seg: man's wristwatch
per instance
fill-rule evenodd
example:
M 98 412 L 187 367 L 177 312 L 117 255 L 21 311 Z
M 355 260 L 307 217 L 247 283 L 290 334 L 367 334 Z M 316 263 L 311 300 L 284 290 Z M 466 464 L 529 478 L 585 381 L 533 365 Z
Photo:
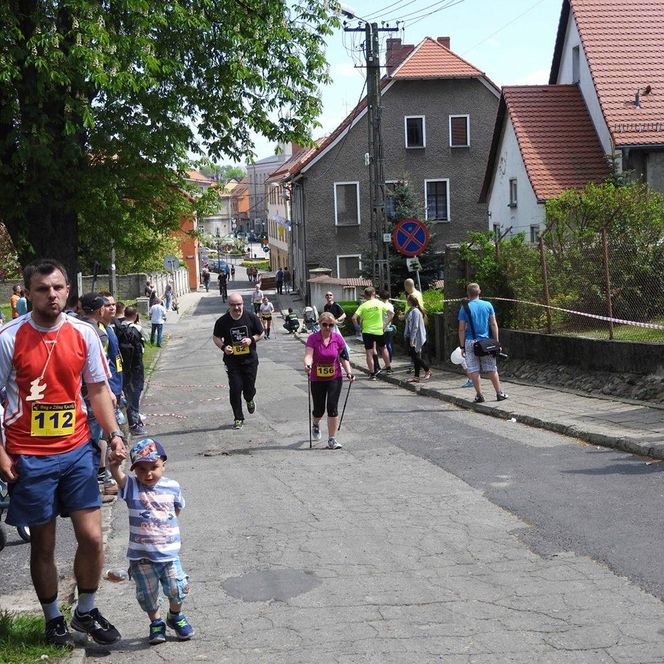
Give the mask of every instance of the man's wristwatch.
M 122 431 L 118 430 L 115 430 L 110 433 L 109 437 L 109 441 L 116 437 L 117 437 L 121 438 L 124 442 L 125 438 L 125 437 Z

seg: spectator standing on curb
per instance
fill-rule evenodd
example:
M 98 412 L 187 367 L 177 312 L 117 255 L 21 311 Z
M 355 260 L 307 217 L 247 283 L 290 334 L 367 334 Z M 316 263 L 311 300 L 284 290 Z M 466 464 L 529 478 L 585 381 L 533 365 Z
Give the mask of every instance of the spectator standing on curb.
M 339 421 L 338 412 L 338 403 L 343 381 L 342 369 L 349 381 L 354 380 L 346 349 L 346 342 L 339 333 L 334 331 L 336 324 L 335 316 L 329 312 L 323 312 L 318 319 L 320 330 L 307 337 L 304 360 L 304 364 L 310 383 L 311 396 L 313 401 L 312 416 L 312 439 L 321 440 L 320 421 L 327 409 L 328 440 L 327 445 L 328 449 L 341 449 L 342 445 L 336 439 Z
M 136 307 L 130 306 L 125 309 L 125 317 L 117 333 L 123 362 L 123 388 L 127 401 L 127 418 L 130 432 L 134 436 L 145 436 L 145 431 L 139 408 L 141 395 L 144 388 L 144 365 L 143 361 L 144 341 L 142 330 L 138 321 L 139 317 Z
M 168 278 L 166 286 L 164 292 L 164 297 L 165 308 L 168 312 L 171 310 L 173 297 L 173 288 L 172 279 Z
M 291 274 L 287 265 L 284 269 L 284 276 L 283 280 L 285 291 L 288 294 L 291 290 Z
M 233 265 L 231 265 L 230 272 L 230 280 L 233 281 L 234 281 L 235 277 L 235 266 Z
M 480 386 L 480 371 L 485 372 L 495 389 L 497 401 L 507 400 L 508 395 L 502 391 L 497 369 L 496 357 L 492 355 L 477 357 L 473 349 L 473 344 L 476 339 L 489 338 L 499 341 L 499 332 L 494 309 L 491 303 L 480 299 L 481 290 L 479 284 L 473 282 L 467 285 L 468 306 L 476 336 L 474 339 L 465 308 L 460 309 L 458 317 L 459 323 L 458 328 L 459 344 L 467 364 L 467 372 L 476 392 L 474 403 L 481 403 L 485 401 Z
M 409 349 L 409 353 L 414 365 L 414 377 L 407 382 L 420 383 L 420 371 L 424 368 L 424 380 L 429 380 L 432 374 L 429 366 L 423 358 L 423 348 L 427 341 L 426 322 L 426 313 L 422 310 L 416 297 L 412 294 L 407 297 L 407 303 L 409 308 L 406 318 L 404 332 L 404 339 Z
M 149 299 L 148 303 L 149 307 L 153 306 L 157 298 L 156 290 L 151 281 L 148 280 L 144 289 L 144 295 Z
M 366 361 L 370 380 L 376 380 L 377 373 L 374 363 L 374 354 L 378 351 L 382 355 L 386 370 L 392 369 L 385 344 L 384 331 L 386 326 L 391 323 L 392 316 L 383 302 L 376 298 L 375 289 L 371 286 L 364 289 L 365 302 L 359 306 L 352 318 L 353 324 L 361 326 L 362 338 L 366 354 Z
M 214 323 L 213 340 L 216 346 L 224 352 L 223 360 L 225 364 L 229 383 L 229 397 L 234 416 L 233 429 L 241 429 L 244 422 L 242 403 L 243 395 L 247 405 L 247 409 L 250 414 L 254 413 L 256 408 L 255 397 L 256 391 L 255 384 L 259 362 L 255 345 L 265 336 L 260 319 L 253 313 L 244 311 L 243 297 L 238 293 L 231 293 L 228 298 L 229 310 Z
M 25 315 L 28 311 L 27 299 L 25 295 L 25 291 L 23 287 L 21 287 L 19 293 L 19 298 L 16 304 L 16 309 L 19 316 Z
M 151 306 L 149 312 L 151 323 L 151 330 L 150 341 L 151 345 L 155 345 L 155 336 L 157 347 L 161 347 L 162 346 L 163 325 L 166 320 L 166 311 L 160 299 L 157 298 L 154 305 Z
M 20 292 L 21 288 L 20 284 L 15 284 L 12 290 L 12 294 L 10 297 L 9 303 L 11 310 L 11 315 L 12 319 L 18 318 L 19 314 L 17 308 L 17 304 L 20 297 Z
M 389 323 L 386 325 L 384 334 L 385 336 L 385 343 L 388 353 L 391 365 L 393 354 L 392 335 L 396 330 L 395 326 L 392 323 L 395 313 L 394 307 L 390 299 L 390 294 L 388 290 L 384 289 L 380 294 L 380 298 L 386 306 L 389 318 Z
M 202 279 L 206 292 L 209 292 L 210 274 L 210 270 L 206 267 L 204 267 L 202 273 Z
M 71 517 L 77 544 L 74 569 L 78 591 L 78 602 L 70 622 L 73 630 L 90 635 L 98 644 L 111 644 L 120 638 L 119 631 L 96 609 L 96 594 L 104 558 L 100 511 L 100 496 L 97 483 L 98 448 L 92 444 L 82 394 L 82 379 L 86 382 L 88 396 L 100 424 L 109 437 L 112 460 L 126 457 L 123 438 L 115 419 L 111 395 L 107 387 L 108 369 L 97 333 L 89 324 L 63 313 L 69 292 L 69 281 L 65 268 L 54 260 L 42 259 L 27 266 L 24 271 L 25 288 L 32 305 L 31 313 L 0 329 L 0 388 L 6 387 L 8 398 L 5 420 L 6 448 L 0 445 L 0 477 L 11 485 L 11 500 L 6 523 L 31 528 L 30 574 L 46 620 L 45 639 L 49 644 L 71 648 L 73 641 L 58 604 L 58 574 L 55 562 L 56 524 L 58 514 Z
M 179 484 L 163 475 L 167 459 L 165 451 L 160 443 L 150 438 L 144 438 L 136 443 L 130 452 L 130 470 L 134 471 L 136 477 L 124 475 L 121 459 L 113 461 L 112 469 L 113 475 L 120 489 L 120 497 L 127 503 L 130 525 L 129 544 L 127 554 L 130 564 L 131 577 L 136 585 L 136 595 L 139 605 L 148 615 L 150 622 L 148 640 L 152 646 L 166 641 L 166 626 L 175 631 L 180 641 L 190 640 L 195 631 L 181 612 L 183 602 L 189 592 L 188 576 L 183 571 L 179 556 L 181 540 L 177 518 L 185 505 Z M 161 617 L 159 591 L 161 586 L 170 603 L 165 623 Z
M 283 294 L 284 271 L 280 267 L 276 273 L 276 290 L 277 294 Z

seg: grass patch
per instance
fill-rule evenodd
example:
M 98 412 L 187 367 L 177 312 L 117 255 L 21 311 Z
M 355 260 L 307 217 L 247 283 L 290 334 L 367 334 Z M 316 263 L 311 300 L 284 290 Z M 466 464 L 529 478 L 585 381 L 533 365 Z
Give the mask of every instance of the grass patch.
M 70 650 L 44 644 L 44 617 L 27 614 L 21 614 L 4 611 L 0 613 L 0 664 L 25 664 L 40 661 L 42 655 L 47 655 L 50 661 L 58 661 L 69 656 Z
M 143 361 L 145 377 L 147 379 L 153 372 L 155 368 L 156 362 L 159 356 L 159 352 L 168 344 L 168 337 L 165 333 L 162 339 L 162 347 L 152 346 L 148 340 L 145 344 L 145 347 L 143 355 Z

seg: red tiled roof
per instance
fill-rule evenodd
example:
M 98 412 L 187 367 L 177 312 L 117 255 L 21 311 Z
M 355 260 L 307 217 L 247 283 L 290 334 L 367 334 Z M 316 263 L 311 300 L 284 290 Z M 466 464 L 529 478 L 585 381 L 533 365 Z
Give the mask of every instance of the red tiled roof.
M 570 7 L 575 19 L 603 114 L 616 146 L 641 145 L 664 143 L 664 5 L 661 0 L 564 0 L 550 81 L 556 82 L 564 42 L 563 19 L 566 25 Z M 635 104 L 636 90 L 641 90 L 640 109 Z M 651 93 L 643 94 L 646 86 L 651 86 Z
M 581 188 L 589 182 L 600 182 L 609 175 L 608 164 L 588 111 L 578 86 L 574 85 L 549 85 L 545 86 L 508 86 L 503 88 L 486 175 L 480 201 L 485 202 L 495 169 L 498 148 L 508 115 L 512 122 L 528 177 L 537 199 L 541 202 L 556 197 L 567 188 Z
M 308 157 L 316 152 L 318 146 L 318 142 L 315 146 L 301 148 L 287 160 L 281 164 L 272 172 L 270 174 L 266 181 L 269 182 L 281 180 L 286 177 L 292 172 L 297 170 L 301 163 L 305 161 Z
M 482 72 L 434 39 L 426 37 L 393 72 L 391 77 L 395 79 L 432 79 L 478 77 L 485 76 Z
M 576 85 L 557 86 L 519 86 L 503 88 L 503 92 L 529 178 L 538 200 L 543 201 L 557 196 L 566 188 L 581 188 L 591 181 L 600 181 L 608 177 L 608 165 L 581 93 Z
M 482 72 L 430 37 L 426 37 L 394 71 L 391 76 L 384 76 L 380 82 L 381 90 L 392 84 L 393 80 L 423 79 L 482 78 L 498 92 L 499 88 Z M 332 133 L 320 141 L 318 147 L 304 156 L 300 163 L 290 169 L 290 176 L 296 175 L 310 162 L 319 155 L 347 130 L 352 124 L 355 119 L 365 111 L 368 102 L 364 97 Z
M 186 173 L 189 180 L 196 182 L 202 183 L 211 184 L 216 181 L 204 175 L 198 171 L 194 170 L 187 170 Z

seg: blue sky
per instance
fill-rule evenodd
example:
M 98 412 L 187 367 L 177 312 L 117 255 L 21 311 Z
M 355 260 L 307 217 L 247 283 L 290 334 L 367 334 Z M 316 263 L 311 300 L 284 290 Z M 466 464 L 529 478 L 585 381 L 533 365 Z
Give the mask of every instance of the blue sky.
M 384 62 L 385 38 L 400 37 L 403 43 L 417 44 L 425 37 L 450 36 L 452 50 L 482 71 L 498 85 L 539 84 L 547 83 L 552 57 L 562 0 L 351 0 L 345 3 L 359 16 L 380 24 L 384 21 L 393 28 L 399 17 L 403 22 L 398 33 L 382 33 L 380 62 Z M 323 112 L 319 120 L 323 126 L 313 132 L 316 138 L 332 131 L 354 107 L 362 94 L 365 70 L 355 67 L 363 62 L 362 44 L 364 33 L 345 33 L 340 29 L 328 38 L 327 57 L 333 82 L 322 90 Z M 257 159 L 274 153 L 274 145 L 256 136 Z M 350 25 L 356 27 L 357 21 L 349 21 Z

